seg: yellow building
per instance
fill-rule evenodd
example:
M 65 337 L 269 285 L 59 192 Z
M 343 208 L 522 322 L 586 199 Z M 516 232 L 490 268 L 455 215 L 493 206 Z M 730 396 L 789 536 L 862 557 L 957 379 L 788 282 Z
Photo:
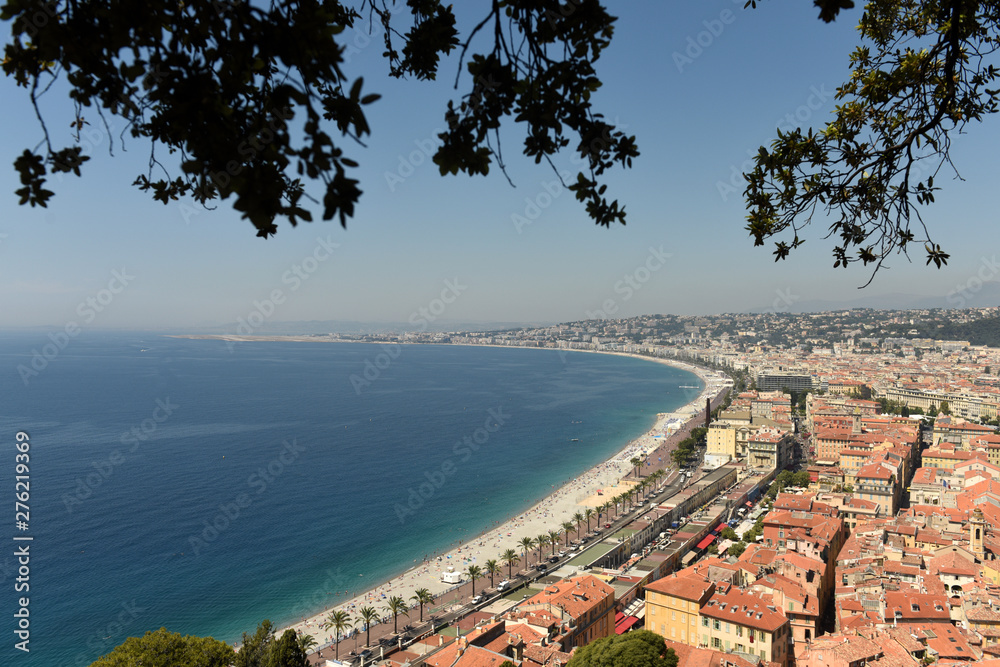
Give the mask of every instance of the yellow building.
M 736 460 L 737 455 L 736 434 L 736 426 L 723 422 L 715 422 L 710 425 L 706 436 L 707 444 L 707 453 L 727 455 Z
M 699 610 L 702 604 L 707 601 L 715 590 L 715 585 L 704 577 L 696 574 L 680 575 L 674 574 L 646 585 L 646 628 L 653 631 L 670 640 L 694 646 L 699 644 Z
M 646 629 L 656 632 L 666 639 L 680 643 L 727 652 L 736 651 L 760 656 L 761 660 L 787 665 L 789 661 L 791 640 L 791 628 L 788 618 L 778 609 L 759 597 L 735 587 L 726 581 L 717 585 L 694 573 L 686 574 L 682 572 L 661 579 L 646 586 Z
M 791 652 L 791 628 L 789 620 L 777 607 L 770 606 L 761 598 L 725 583 L 720 586 L 700 610 L 699 635 L 699 646 L 725 652 L 733 651 L 759 655 L 762 661 L 788 665 Z

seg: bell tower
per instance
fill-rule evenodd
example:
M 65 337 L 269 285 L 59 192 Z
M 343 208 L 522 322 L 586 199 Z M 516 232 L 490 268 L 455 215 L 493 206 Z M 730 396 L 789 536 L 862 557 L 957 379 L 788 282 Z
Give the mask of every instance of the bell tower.
M 976 507 L 973 512 L 969 525 L 970 533 L 970 548 L 977 558 L 981 561 L 985 559 L 984 541 L 985 525 L 986 524 L 983 512 L 980 508 Z

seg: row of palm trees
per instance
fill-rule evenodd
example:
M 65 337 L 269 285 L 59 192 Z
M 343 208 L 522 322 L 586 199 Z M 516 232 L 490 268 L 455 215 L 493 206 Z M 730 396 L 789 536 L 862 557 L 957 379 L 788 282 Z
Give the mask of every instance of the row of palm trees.
M 336 644 L 335 651 L 335 659 L 339 660 L 339 643 L 341 635 L 355 626 L 356 621 L 364 626 L 366 631 L 366 645 L 370 645 L 370 633 L 372 625 L 377 624 L 380 618 L 379 612 L 373 606 L 365 606 L 358 610 L 357 619 L 352 619 L 347 612 L 339 609 L 332 612 L 323 625 L 323 629 L 333 629 L 335 633 Z M 388 599 L 385 609 L 393 616 L 394 626 L 394 632 L 398 632 L 398 616 L 402 614 L 408 614 L 409 608 L 402 596 L 392 596 Z M 421 588 L 414 591 L 411 598 L 420 609 L 420 621 L 423 622 L 423 605 L 432 603 L 435 599 L 428 589 Z
M 469 565 L 465 572 L 472 581 L 472 595 L 475 596 L 475 581 L 489 575 L 491 588 L 495 585 L 495 576 L 502 573 L 502 564 L 508 568 L 508 578 L 512 577 L 512 568 L 523 560 L 528 563 L 528 552 L 538 548 L 537 561 L 541 561 L 543 548 L 551 547 L 550 555 L 554 555 L 561 538 L 568 548 L 570 533 L 575 532 L 578 540 L 581 535 L 583 522 L 587 521 L 587 531 L 591 531 L 591 521 L 613 511 L 618 515 L 618 505 L 624 511 L 630 501 L 638 502 L 641 495 L 647 488 L 654 487 L 666 474 L 664 470 L 656 470 L 628 490 L 610 498 L 602 505 L 595 509 L 589 508 L 582 512 L 576 512 L 570 521 L 563 522 L 560 530 L 551 530 L 534 538 L 528 536 L 521 538 L 519 544 L 522 551 L 522 556 L 513 549 L 506 549 L 498 559 L 488 559 L 483 566 Z M 336 635 L 335 659 L 339 659 L 339 639 L 344 632 L 354 627 L 355 622 L 360 622 L 367 631 L 366 644 L 370 645 L 370 627 L 381 618 L 375 607 L 365 606 L 360 609 L 356 621 L 346 611 L 334 610 L 323 625 L 324 629 L 333 629 Z M 406 602 L 401 596 L 393 596 L 388 599 L 385 609 L 394 617 L 394 632 L 398 632 L 398 615 L 409 612 Z M 423 606 L 434 601 L 432 594 L 425 587 L 415 591 L 411 598 L 420 608 L 420 621 L 423 622 Z
M 508 578 L 512 577 L 512 568 L 523 560 L 527 564 L 529 551 L 537 548 L 537 562 L 542 561 L 542 552 L 545 547 L 551 546 L 550 556 L 554 554 L 560 540 L 564 538 L 564 546 L 568 546 L 571 532 L 575 532 L 578 540 L 581 535 L 583 522 L 587 521 L 587 532 L 591 531 L 591 519 L 599 518 L 613 509 L 617 516 L 619 503 L 623 512 L 634 493 L 636 503 L 645 489 L 653 487 L 666 475 L 666 471 L 658 469 L 640 481 L 629 490 L 613 497 L 596 509 L 589 508 L 582 512 L 576 512 L 570 521 L 563 522 L 561 531 L 554 530 L 538 535 L 536 539 L 526 535 L 519 542 L 522 552 L 520 557 L 514 549 L 508 549 L 500 555 L 499 561 L 508 567 Z M 472 594 L 475 595 L 475 580 L 489 575 L 491 588 L 495 585 L 495 576 L 502 571 L 498 561 L 492 559 L 486 561 L 482 568 L 477 565 L 469 565 L 465 572 L 472 580 Z

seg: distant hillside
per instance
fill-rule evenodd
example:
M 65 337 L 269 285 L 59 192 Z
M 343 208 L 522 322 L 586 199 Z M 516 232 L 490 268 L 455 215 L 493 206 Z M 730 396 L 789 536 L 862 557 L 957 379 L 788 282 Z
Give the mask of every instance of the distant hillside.
M 938 340 L 966 340 L 975 345 L 985 345 L 993 347 L 1000 347 L 1000 317 L 981 319 L 966 323 L 952 323 L 948 322 L 940 323 L 924 322 L 918 327 L 921 336 Z

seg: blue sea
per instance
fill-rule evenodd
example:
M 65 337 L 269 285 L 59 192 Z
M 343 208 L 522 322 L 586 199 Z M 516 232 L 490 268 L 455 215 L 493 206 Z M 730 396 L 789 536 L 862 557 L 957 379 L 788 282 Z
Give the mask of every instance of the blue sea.
M 547 350 L 449 346 L 261 342 L 231 344 L 147 334 L 83 332 L 59 350 L 44 332 L 0 334 L 0 422 L 5 443 L 0 461 L 0 493 L 4 493 L 0 558 L 1 665 L 85 666 L 129 637 L 159 628 L 234 642 L 267 617 L 279 627 L 372 587 L 530 507 L 561 484 L 608 457 L 651 427 L 657 412 L 672 411 L 696 397 L 703 383 L 690 373 L 642 359 Z M 25 532 L 14 527 L 15 437 L 19 430 L 30 435 L 30 522 Z M 29 597 L 30 654 L 15 649 L 16 613 L 20 597 Z M 14 551 L 30 543 L 29 592 L 17 592 L 18 565 Z M 14 536 L 31 536 L 32 542 L 14 542 Z

